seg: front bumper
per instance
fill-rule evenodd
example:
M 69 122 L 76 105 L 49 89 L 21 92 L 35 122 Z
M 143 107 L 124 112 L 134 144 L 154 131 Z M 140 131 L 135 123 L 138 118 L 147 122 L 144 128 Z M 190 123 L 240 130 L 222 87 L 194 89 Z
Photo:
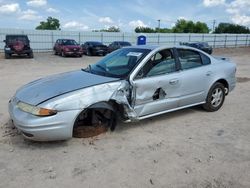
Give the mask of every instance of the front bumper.
M 65 51 L 64 54 L 68 56 L 79 56 L 83 55 L 83 52 L 81 51 Z
M 6 49 L 5 47 L 4 52 L 7 54 L 15 54 L 19 55 L 24 54 L 29 54 L 33 52 L 32 49 L 27 49 L 19 51 L 17 51 L 10 49 Z
M 98 55 L 104 55 L 108 53 L 108 50 L 106 49 L 93 49 L 93 54 Z
M 9 111 L 10 117 L 13 121 L 15 127 L 22 132 L 23 135 L 28 139 L 38 141 L 46 141 L 65 140 L 71 138 L 75 119 L 80 112 L 82 110 L 74 110 L 58 112 L 56 115 L 44 117 L 41 117 L 30 114 L 23 111 L 18 108 L 15 100 L 10 100 L 9 105 Z

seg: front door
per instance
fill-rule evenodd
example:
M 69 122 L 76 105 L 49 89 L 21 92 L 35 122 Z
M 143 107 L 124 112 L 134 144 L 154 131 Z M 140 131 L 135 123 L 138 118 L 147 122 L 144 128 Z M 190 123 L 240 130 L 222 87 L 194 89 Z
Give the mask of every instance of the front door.
M 135 78 L 133 79 L 132 84 L 134 88 L 134 100 L 133 106 L 139 117 L 147 116 L 153 114 L 162 112 L 174 108 L 178 107 L 178 98 L 179 100 L 181 82 L 180 77 L 180 73 L 176 69 L 176 62 L 173 53 L 172 49 L 166 49 L 158 52 L 151 57 L 148 61 L 141 69 Z

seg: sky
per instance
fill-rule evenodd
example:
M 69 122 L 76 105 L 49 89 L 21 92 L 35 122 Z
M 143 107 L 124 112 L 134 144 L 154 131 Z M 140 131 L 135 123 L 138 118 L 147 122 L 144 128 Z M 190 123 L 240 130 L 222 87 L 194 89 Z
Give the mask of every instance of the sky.
M 123 32 L 133 32 L 135 27 L 140 26 L 157 28 L 160 19 L 160 28 L 172 28 L 178 19 L 182 19 L 205 22 L 211 29 L 213 26 L 213 21 L 215 20 L 215 26 L 221 22 L 226 22 L 238 24 L 250 27 L 250 0 L 73 0 L 69 1 L 57 0 L 0 0 L 0 28 L 12 28 L 33 29 L 39 25 L 40 21 L 45 21 L 49 15 L 60 20 L 61 28 L 63 30 L 91 31 L 97 29 L 107 28 L 111 26 L 119 27 Z

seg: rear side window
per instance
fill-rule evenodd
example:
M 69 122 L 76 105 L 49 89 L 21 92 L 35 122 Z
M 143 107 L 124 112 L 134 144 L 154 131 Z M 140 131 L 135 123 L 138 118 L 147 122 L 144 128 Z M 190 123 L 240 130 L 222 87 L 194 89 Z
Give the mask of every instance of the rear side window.
M 211 62 L 210 58 L 202 53 L 200 53 L 201 55 L 201 57 L 203 65 L 207 65 L 211 63 Z
M 193 51 L 194 50 L 184 49 L 178 49 L 179 59 L 181 66 L 183 70 L 197 67 L 202 66 L 202 60 L 199 52 Z

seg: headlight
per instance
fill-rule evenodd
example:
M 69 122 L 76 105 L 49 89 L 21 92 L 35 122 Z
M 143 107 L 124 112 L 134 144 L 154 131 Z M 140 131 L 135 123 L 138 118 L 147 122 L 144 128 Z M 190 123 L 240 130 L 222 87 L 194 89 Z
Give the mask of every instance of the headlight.
M 23 111 L 29 113 L 30 113 L 37 116 L 49 116 L 54 115 L 58 112 L 55 110 L 42 108 L 35 106 L 19 101 L 17 104 L 18 108 Z

